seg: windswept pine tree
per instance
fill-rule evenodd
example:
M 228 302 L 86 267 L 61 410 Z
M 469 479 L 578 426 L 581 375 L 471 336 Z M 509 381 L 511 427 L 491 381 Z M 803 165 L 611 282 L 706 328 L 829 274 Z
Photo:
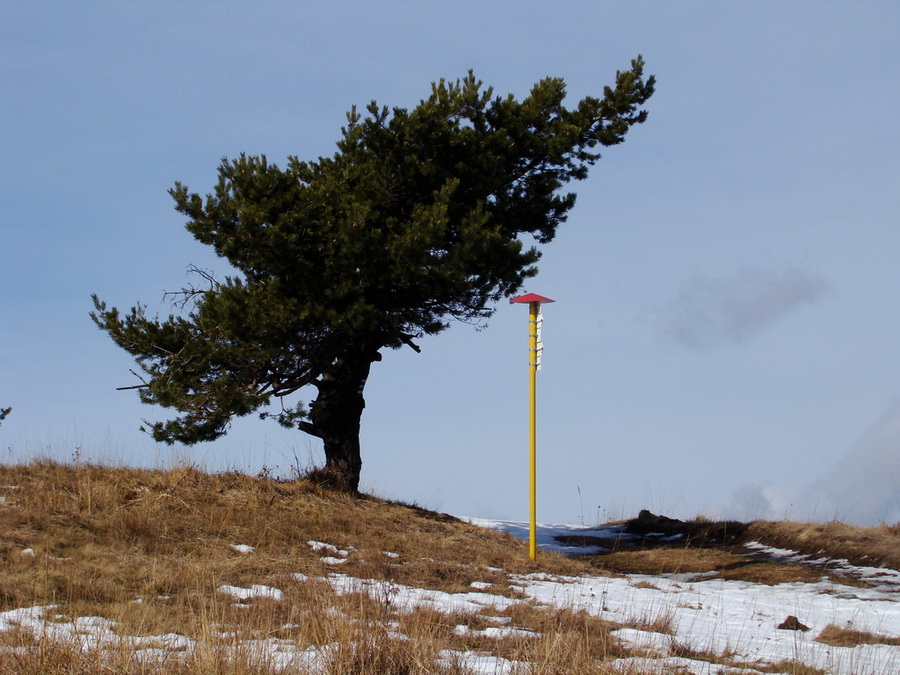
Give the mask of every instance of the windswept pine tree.
M 575 194 L 560 191 L 570 181 L 583 179 L 600 156 L 596 148 L 620 144 L 631 127 L 647 119 L 642 106 L 654 92 L 654 77 L 645 77 L 640 56 L 597 98 L 588 96 L 571 108 L 564 107 L 565 82 L 555 77 L 539 81 L 524 99 L 497 96 L 470 72 L 462 81 L 433 83 L 430 95 L 411 110 L 369 104 L 365 115 L 351 109 L 334 155 L 307 162 L 290 156 L 283 169 L 261 156 L 240 156 L 220 163 L 215 191 L 203 197 L 178 182 L 170 192 L 192 235 L 230 263 L 234 275 L 218 279 L 204 273 L 204 286 L 180 292 L 180 312 L 164 319 L 148 317 L 142 304 L 123 314 L 94 296 L 93 321 L 134 357 L 145 376 L 137 388 L 142 402 L 176 409 L 179 417 L 149 426 L 155 440 L 191 444 L 224 436 L 233 417 L 257 413 L 322 439 L 326 458 L 325 474 L 337 488 L 356 491 L 361 468 L 359 435 L 365 382 L 383 350 L 407 346 L 419 352 L 415 339 L 441 332 L 455 320 L 480 323 L 492 315 L 497 301 L 520 290 L 524 281 L 537 273 L 538 249 L 522 242 L 525 234 L 540 244 L 550 242 L 575 202 Z M 274 403 L 311 386 L 317 392 L 309 407 Z

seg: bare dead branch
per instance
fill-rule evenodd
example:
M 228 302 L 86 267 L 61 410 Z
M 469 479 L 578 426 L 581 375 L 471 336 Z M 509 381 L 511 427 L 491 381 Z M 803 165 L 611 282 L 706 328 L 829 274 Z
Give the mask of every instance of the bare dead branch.
M 201 288 L 197 288 L 192 285 L 185 286 L 179 291 L 168 291 L 164 293 L 163 298 L 165 300 L 171 298 L 171 304 L 182 309 L 191 301 L 196 297 L 204 295 L 208 292 L 218 289 L 221 285 L 210 271 L 199 268 L 196 265 L 190 264 L 187 269 L 188 274 L 196 274 L 206 281 L 209 287 L 205 289 Z

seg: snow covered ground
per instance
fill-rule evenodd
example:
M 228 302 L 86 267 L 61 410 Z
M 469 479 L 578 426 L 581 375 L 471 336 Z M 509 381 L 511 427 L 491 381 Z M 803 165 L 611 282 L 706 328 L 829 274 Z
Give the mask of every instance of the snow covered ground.
M 816 583 L 786 583 L 772 586 L 742 581 L 717 579 L 712 575 L 630 575 L 618 577 L 545 578 L 535 575 L 519 578 L 519 588 L 532 600 L 552 606 L 580 609 L 613 621 L 624 622 L 637 616 L 667 617 L 673 633 L 666 634 L 624 629 L 617 632 L 620 638 L 664 656 L 678 643 L 716 654 L 733 653 L 739 661 L 767 663 L 794 660 L 834 673 L 900 674 L 900 646 L 879 644 L 835 647 L 814 640 L 829 625 L 896 638 L 900 636 L 900 571 L 855 566 L 844 560 L 831 560 L 828 567 L 871 584 L 871 588 L 837 583 L 824 578 Z M 536 534 L 539 547 L 568 554 L 597 553 L 598 547 L 563 546 L 556 541 L 557 536 L 612 538 L 622 533 L 617 525 L 590 528 L 561 525 L 540 525 Z M 775 558 L 800 563 L 821 564 L 826 561 L 752 542 L 749 547 Z M 528 523 L 471 520 L 471 522 L 527 539 Z M 693 673 L 717 672 L 708 662 L 687 663 L 685 659 L 670 656 L 663 660 L 671 667 L 680 666 Z M 777 628 L 788 616 L 796 616 L 809 630 L 787 630 Z
M 858 568 L 844 561 L 831 561 L 848 574 L 868 582 L 866 587 L 822 579 L 815 583 L 785 583 L 773 586 L 715 578 L 715 574 L 558 577 L 544 574 L 513 575 L 508 578 L 525 600 L 492 593 L 492 583 L 476 581 L 468 592 L 448 593 L 333 572 L 318 579 L 329 584 L 338 595 L 360 591 L 387 603 L 400 615 L 420 606 L 447 613 L 482 614 L 491 625 L 479 632 L 487 637 L 522 636 L 534 634 L 492 615 L 518 602 L 529 602 L 548 607 L 581 610 L 623 625 L 642 618 L 646 624 L 666 626 L 666 632 L 621 628 L 614 635 L 644 655 L 621 659 L 619 664 L 656 672 L 748 674 L 762 672 L 752 667 L 731 668 L 697 658 L 686 658 L 684 654 L 732 655 L 734 662 L 764 665 L 796 660 L 831 673 L 852 675 L 900 673 L 900 647 L 883 644 L 862 644 L 855 647 L 834 647 L 814 640 L 829 625 L 895 638 L 900 637 L 900 572 L 879 568 Z M 118 636 L 111 621 L 93 616 L 62 622 L 53 605 L 16 609 L 0 613 L 0 631 L 17 629 L 56 639 L 76 639 L 86 647 L 126 645 L 152 656 L 160 650 L 191 649 L 191 639 L 173 634 L 145 637 Z M 288 640 L 266 639 L 241 643 L 242 654 L 256 654 L 271 665 L 300 667 L 315 672 L 333 647 L 300 647 Z M 483 652 L 464 653 L 447 650 L 441 660 L 461 663 L 475 673 L 525 673 L 529 667 Z M 555 535 L 608 536 L 611 530 L 540 525 L 538 538 L 542 549 L 561 550 Z M 278 602 L 284 596 L 278 587 L 258 584 L 247 588 L 222 585 L 216 591 L 241 603 L 260 596 Z M 325 542 L 307 542 L 334 569 L 357 553 L 353 550 L 340 549 Z M 527 538 L 527 526 L 521 523 L 475 521 L 479 524 Z M 757 551 L 784 558 L 793 556 L 796 563 L 813 562 L 790 551 L 770 549 L 756 543 Z M 791 615 L 810 630 L 786 630 L 777 627 Z M 232 548 L 252 556 L 253 548 L 237 543 Z M 473 630 L 460 624 L 455 631 L 462 634 Z M 578 548 L 564 547 L 566 554 L 578 553 Z

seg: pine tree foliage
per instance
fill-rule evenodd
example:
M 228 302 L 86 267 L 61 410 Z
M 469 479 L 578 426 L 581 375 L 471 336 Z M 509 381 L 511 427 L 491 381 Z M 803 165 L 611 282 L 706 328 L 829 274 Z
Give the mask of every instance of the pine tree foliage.
M 369 104 L 364 114 L 351 109 L 334 155 L 307 162 L 290 156 L 282 169 L 261 155 L 222 159 L 214 192 L 203 197 L 178 182 L 170 192 L 192 235 L 228 261 L 236 273 L 218 280 L 203 272 L 204 285 L 177 293 L 181 311 L 164 319 L 148 316 L 144 305 L 123 314 L 94 296 L 94 321 L 135 358 L 144 375 L 138 390 L 143 402 L 176 409 L 180 417 L 152 424 L 151 433 L 159 441 L 193 443 L 223 436 L 232 418 L 256 412 L 325 439 L 327 466 L 340 475 L 339 486 L 355 490 L 359 472 L 358 437 L 363 388 L 372 362 L 380 360 L 380 350 L 408 345 L 418 351 L 414 338 L 439 333 L 455 320 L 480 324 L 493 313 L 495 302 L 518 291 L 536 272 L 537 247 L 525 243 L 526 234 L 539 244 L 550 242 L 575 202 L 575 194 L 560 191 L 570 181 L 583 179 L 599 157 L 598 147 L 620 144 L 630 127 L 647 119 L 641 107 L 654 91 L 654 77 L 644 78 L 640 56 L 598 98 L 586 97 L 571 109 L 564 106 L 565 81 L 553 77 L 538 82 L 523 101 L 496 95 L 471 73 L 461 80 L 434 82 L 430 95 L 411 110 Z M 302 404 L 271 411 L 269 404 L 311 385 L 319 392 L 308 411 Z

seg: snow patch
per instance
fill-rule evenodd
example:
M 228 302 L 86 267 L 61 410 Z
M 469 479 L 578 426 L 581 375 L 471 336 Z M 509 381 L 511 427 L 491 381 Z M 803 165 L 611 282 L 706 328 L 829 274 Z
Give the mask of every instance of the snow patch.
M 236 598 L 241 601 L 257 598 L 268 598 L 279 601 L 283 599 L 284 595 L 281 590 L 263 585 L 254 585 L 249 588 L 244 588 L 228 585 L 222 585 L 217 588 L 218 592 L 229 595 Z

